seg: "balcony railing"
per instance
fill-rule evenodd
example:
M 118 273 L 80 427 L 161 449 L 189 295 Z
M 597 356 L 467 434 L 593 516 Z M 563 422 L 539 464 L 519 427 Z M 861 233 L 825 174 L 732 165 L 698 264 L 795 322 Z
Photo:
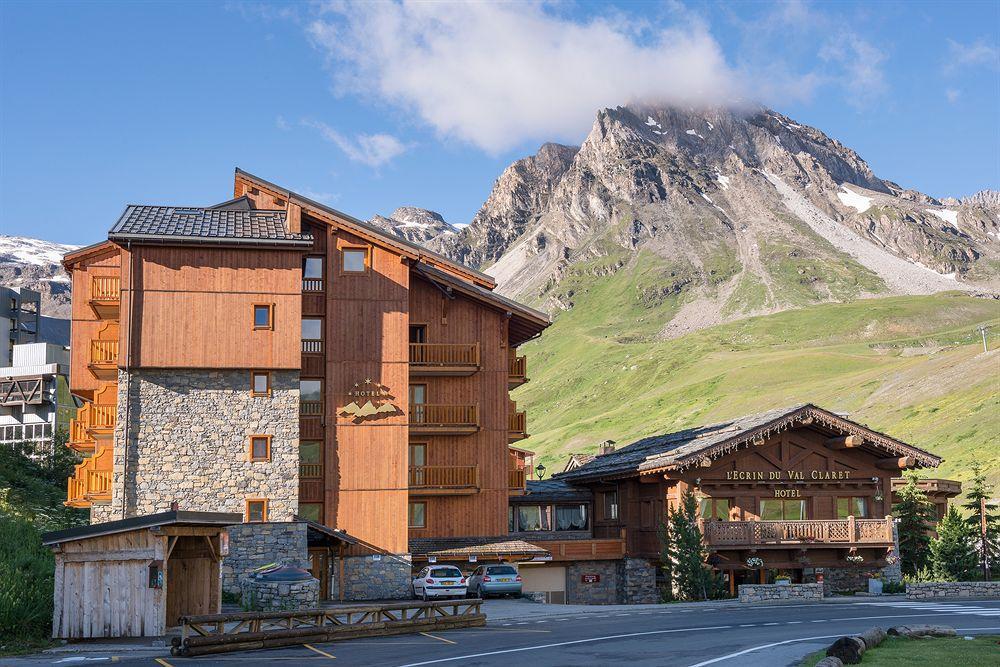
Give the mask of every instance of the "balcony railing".
M 847 545 L 864 544 L 880 545 L 893 543 L 892 518 L 878 519 L 857 519 L 850 517 L 846 519 L 830 520 L 774 521 L 712 521 L 702 522 L 702 530 L 706 544 L 711 547 L 735 547 L 769 545 L 825 544 Z
M 100 470 L 89 470 L 87 476 L 87 490 L 86 494 L 88 498 L 93 500 L 110 499 L 111 491 L 112 471 Z
M 323 468 L 322 464 L 306 463 L 300 463 L 299 468 L 299 474 L 300 478 L 316 479 L 317 478 L 322 478 Z
M 410 373 L 417 375 L 470 375 L 476 372 L 480 366 L 480 348 L 479 343 L 465 344 L 409 343 Z
M 117 362 L 119 350 L 119 341 L 115 340 L 91 340 L 91 350 L 90 363 L 95 365 L 112 364 Z
M 75 468 L 73 476 L 68 478 L 67 485 L 67 500 L 65 504 L 72 507 L 88 507 L 92 501 L 107 501 L 111 499 L 111 487 L 113 476 L 112 467 L 112 449 L 106 448 L 95 455 L 87 458 Z
M 90 300 L 96 302 L 115 302 L 120 301 L 120 278 L 116 276 L 93 276 L 91 282 L 91 287 Z
M 323 402 L 320 400 L 304 400 L 300 402 L 300 415 L 305 416 L 315 416 L 322 415 L 323 411 Z
M 409 488 L 426 489 L 430 488 L 445 489 L 479 488 L 479 471 L 478 466 L 410 466 L 409 471 Z
M 520 440 L 528 437 L 526 425 L 526 412 L 520 411 L 512 410 L 509 414 L 509 437 L 510 441 Z
M 523 491 L 526 487 L 526 471 L 523 469 L 509 469 L 508 474 L 508 488 L 512 491 Z
M 445 428 L 449 427 L 468 428 L 478 428 L 478 408 L 474 405 L 413 404 L 409 404 L 409 422 L 410 426 Z
M 508 380 L 508 384 L 510 388 L 516 387 L 527 382 L 527 370 L 526 357 L 513 355 L 509 359 Z
M 321 354 L 323 351 L 323 340 L 310 340 L 302 339 L 302 353 L 309 354 Z
M 304 278 L 302 282 L 302 292 L 322 292 L 324 288 L 323 279 L 308 278 Z

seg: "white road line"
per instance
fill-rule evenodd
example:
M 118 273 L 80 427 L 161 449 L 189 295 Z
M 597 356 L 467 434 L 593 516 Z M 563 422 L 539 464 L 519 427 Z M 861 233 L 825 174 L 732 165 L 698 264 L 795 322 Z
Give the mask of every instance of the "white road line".
M 729 629 L 733 626 L 710 626 L 694 628 L 659 630 L 598 637 L 555 643 L 472 654 L 407 664 L 400 667 L 419 667 L 425 665 L 436 664 L 489 656 L 551 648 L 565 646 L 636 637 L 686 632 L 693 632 L 725 629 Z
M 742 624 L 738 626 L 741 627 L 754 627 L 757 625 L 755 624 Z
M 800 624 L 803 622 L 801 621 L 790 621 L 785 624 Z
M 763 623 L 764 626 L 775 626 L 780 624 L 777 622 L 766 622 L 768 623 Z

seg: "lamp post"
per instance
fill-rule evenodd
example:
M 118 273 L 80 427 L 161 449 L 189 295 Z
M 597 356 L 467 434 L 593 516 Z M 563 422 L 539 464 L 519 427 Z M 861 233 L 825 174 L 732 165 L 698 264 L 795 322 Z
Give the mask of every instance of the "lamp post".
M 541 462 L 536 466 L 535 471 L 538 479 L 540 482 L 543 478 L 546 468 Z

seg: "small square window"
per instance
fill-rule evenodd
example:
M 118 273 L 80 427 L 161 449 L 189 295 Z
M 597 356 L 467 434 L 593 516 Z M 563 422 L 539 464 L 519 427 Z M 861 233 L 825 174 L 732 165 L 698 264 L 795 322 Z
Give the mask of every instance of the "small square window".
M 365 273 L 368 268 L 368 248 L 345 248 L 342 250 L 343 256 L 343 271 L 346 273 Z
M 270 373 L 262 371 L 254 371 L 252 374 L 252 396 L 270 396 Z
M 322 523 L 322 513 L 323 507 L 322 503 L 299 503 L 297 515 L 300 518 L 318 523 Z
M 422 528 L 426 527 L 426 502 L 411 502 L 409 505 L 409 514 L 408 527 L 413 528 Z
M 267 509 L 268 501 L 265 499 L 253 499 L 246 501 L 246 522 L 263 522 L 267 521 Z
M 315 318 L 304 318 L 302 321 L 302 340 L 323 340 L 323 320 Z
M 262 435 L 260 436 L 251 436 L 250 441 L 250 461 L 270 461 L 270 452 L 271 436 Z
M 255 304 L 253 307 L 254 329 L 273 329 L 272 310 L 273 310 L 271 304 Z
M 323 257 L 305 257 L 303 261 L 303 278 L 308 279 L 323 279 Z

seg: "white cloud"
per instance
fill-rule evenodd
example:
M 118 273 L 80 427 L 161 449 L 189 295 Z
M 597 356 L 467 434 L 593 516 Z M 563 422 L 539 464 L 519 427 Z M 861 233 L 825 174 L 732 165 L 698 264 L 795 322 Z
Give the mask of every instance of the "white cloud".
M 335 145 L 351 160 L 365 164 L 374 168 L 384 165 L 405 152 L 408 146 L 394 136 L 382 133 L 374 134 L 359 134 L 352 138 L 346 136 L 326 124 L 319 121 L 304 119 L 301 125 L 317 130 L 323 139 Z
M 275 125 L 279 130 L 286 131 L 290 129 L 289 123 L 287 121 L 282 115 L 278 115 L 275 120 Z
M 886 54 L 854 33 L 841 34 L 826 42 L 820 50 L 819 56 L 822 60 L 838 64 L 842 70 L 836 77 L 841 85 L 848 92 L 847 101 L 855 107 L 865 108 L 888 90 L 881 64 L 886 60 Z
M 367 94 L 412 112 L 442 136 L 458 138 L 494 153 L 528 140 L 578 140 L 592 124 L 597 109 L 637 101 L 700 105 L 731 102 L 742 95 L 736 74 L 727 64 L 720 47 L 700 21 L 682 12 L 677 27 L 661 28 L 617 14 L 577 21 L 558 15 L 551 6 L 535 3 L 387 3 L 329 4 L 307 30 L 314 43 L 329 56 L 339 92 Z
M 945 66 L 945 70 L 950 72 L 960 67 L 968 66 L 983 65 L 989 66 L 995 69 L 1000 69 L 1000 50 L 995 46 L 988 44 L 981 39 L 969 44 L 963 44 L 948 38 L 948 60 Z
M 951 88 L 947 88 L 945 91 L 945 95 L 948 102 L 954 104 L 958 100 L 961 95 L 961 91 L 957 89 Z

